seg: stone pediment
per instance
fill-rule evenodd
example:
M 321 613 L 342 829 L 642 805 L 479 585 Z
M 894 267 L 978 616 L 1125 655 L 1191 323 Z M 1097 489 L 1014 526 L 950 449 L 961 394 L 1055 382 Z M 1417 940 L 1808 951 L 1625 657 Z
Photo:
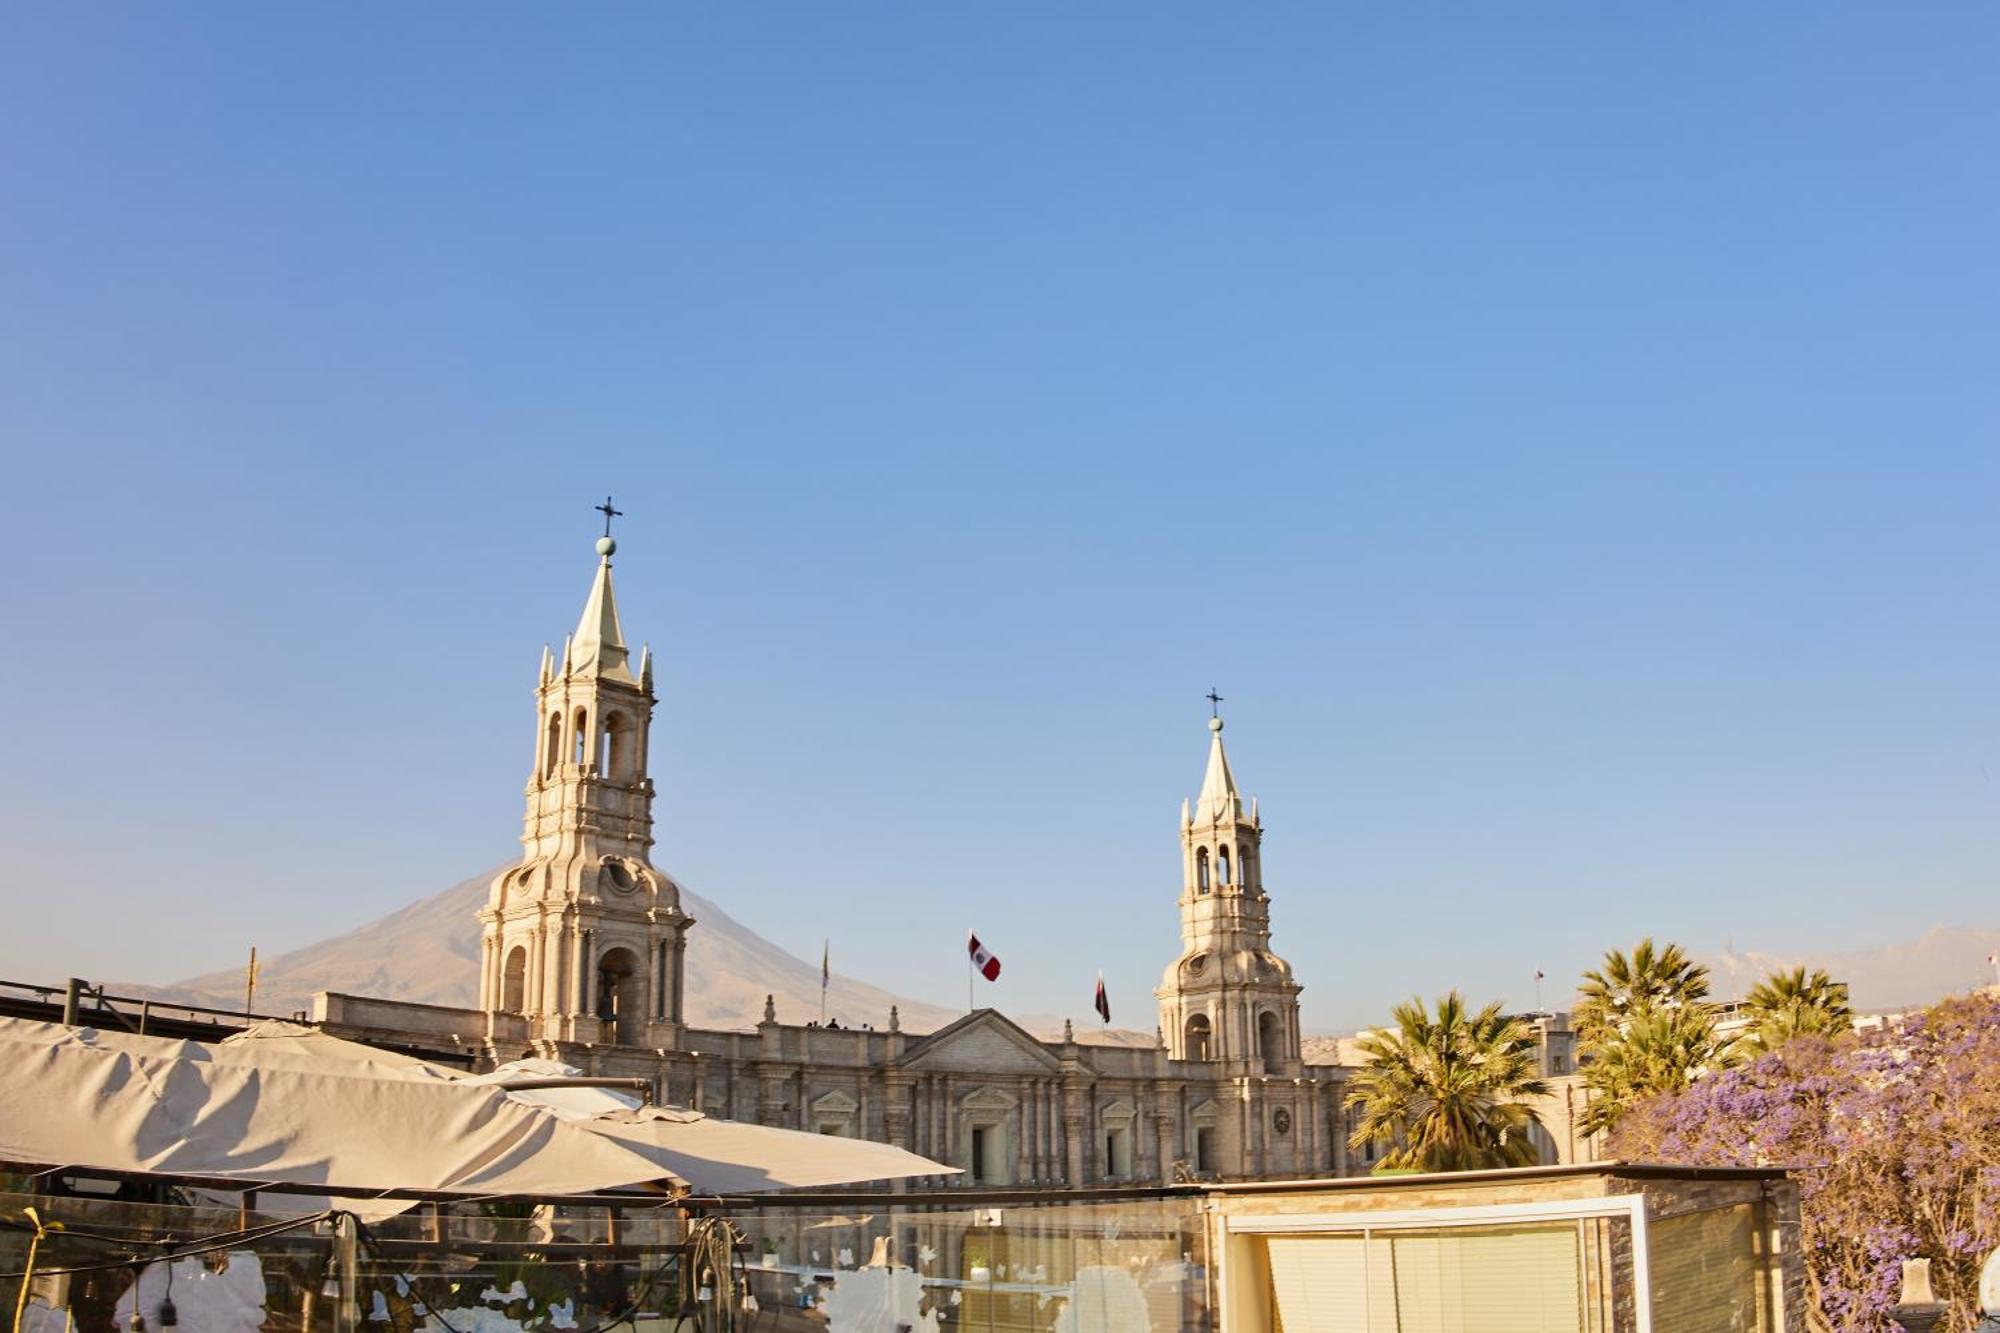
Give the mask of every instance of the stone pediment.
M 1063 1066 L 1033 1036 L 994 1010 L 978 1010 L 912 1045 L 904 1054 L 901 1067 L 915 1070 L 990 1074 L 1059 1075 Z

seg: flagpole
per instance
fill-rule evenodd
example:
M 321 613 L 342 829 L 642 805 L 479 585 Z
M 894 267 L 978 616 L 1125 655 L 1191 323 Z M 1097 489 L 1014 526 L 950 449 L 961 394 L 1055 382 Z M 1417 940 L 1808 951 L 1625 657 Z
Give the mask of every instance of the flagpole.
M 823 940 L 822 975 L 820 1024 L 823 1029 L 826 1025 L 827 1013 L 827 995 L 829 976 L 829 959 L 830 939 Z
M 968 1015 L 972 1014 L 974 1007 L 974 962 L 969 942 L 974 938 L 972 930 L 968 927 Z

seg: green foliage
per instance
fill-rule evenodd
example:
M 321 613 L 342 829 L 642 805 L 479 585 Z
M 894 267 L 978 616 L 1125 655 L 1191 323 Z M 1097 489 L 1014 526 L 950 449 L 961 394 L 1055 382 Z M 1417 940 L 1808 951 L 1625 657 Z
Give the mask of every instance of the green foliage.
M 1613 1128 L 1631 1105 L 1646 1098 L 1681 1091 L 1701 1077 L 1778 1048 L 1798 1036 L 1832 1037 L 1850 1030 L 1852 1018 L 1845 985 L 1833 982 L 1823 970 L 1796 969 L 1767 976 L 1748 996 L 1742 1012 L 1751 1026 L 1732 1042 L 1717 1036 L 1706 968 L 1693 962 L 1677 943 L 1660 947 L 1647 937 L 1628 954 L 1615 950 L 1607 954 L 1602 969 L 1585 973 L 1574 1018 L 1579 1046 L 1579 1066 L 1591 1096 L 1579 1126 L 1592 1134 Z
M 1718 1036 L 1712 1016 L 1703 1005 L 1642 1010 L 1593 1046 L 1582 1073 L 1591 1095 L 1578 1126 L 1589 1135 L 1613 1128 L 1629 1107 L 1642 1099 L 1684 1090 L 1698 1078 L 1733 1062 L 1732 1044 Z
M 1360 1042 L 1369 1063 L 1354 1080 L 1346 1104 L 1359 1109 L 1362 1116 L 1349 1141 L 1357 1148 L 1375 1140 L 1393 1145 L 1382 1166 L 1429 1171 L 1467 1170 L 1536 1164 L 1539 1156 L 1527 1133 L 1537 1118 L 1523 1099 L 1546 1094 L 1549 1087 L 1537 1076 L 1533 1034 L 1521 1021 L 1503 1017 L 1497 1002 L 1470 1014 L 1461 995 L 1454 990 L 1437 1001 L 1435 1018 L 1419 998 L 1395 1008 L 1393 1029 L 1368 1033 Z
M 1607 954 L 1602 969 L 1584 973 L 1579 1002 L 1573 1015 L 1578 1040 L 1587 1048 L 1599 1046 L 1617 1035 L 1630 1021 L 1655 1010 L 1684 1008 L 1700 1004 L 1709 994 L 1707 967 L 1694 963 L 1678 944 L 1670 943 L 1660 950 L 1646 937 L 1628 954 L 1615 949 Z
M 1757 985 L 1746 998 L 1745 1010 L 1754 1025 L 1739 1041 L 1745 1058 L 1772 1051 L 1799 1035 L 1830 1037 L 1846 1033 L 1853 1025 L 1846 984 L 1833 982 L 1824 970 L 1800 968 L 1773 973 Z

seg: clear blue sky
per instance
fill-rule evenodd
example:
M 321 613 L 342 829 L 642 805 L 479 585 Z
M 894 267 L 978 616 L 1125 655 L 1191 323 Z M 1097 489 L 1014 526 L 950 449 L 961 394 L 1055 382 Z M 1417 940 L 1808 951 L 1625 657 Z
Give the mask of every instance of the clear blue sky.
M 660 653 L 658 860 L 770 938 L 902 992 L 953 1002 L 969 923 L 1005 958 L 1001 1005 L 1083 1015 L 1100 966 L 1121 1021 L 1150 1022 L 1150 989 L 1175 949 L 1178 802 L 1199 784 L 1208 686 L 1222 688 L 1238 777 L 1263 800 L 1278 946 L 1298 966 L 1309 1026 L 1360 1024 L 1409 993 L 1455 986 L 1516 1002 L 1649 930 L 1703 949 L 1861 946 L 1948 921 L 1993 925 L 2000 878 L 2000 244 L 2000 11 L 1990 5 L 1508 6 L 365 6 L 242 6 L 16 7 L 0 41 L 0 551 L 5 554 L 0 977 L 169 979 L 307 942 L 387 911 L 510 855 L 533 742 L 533 670 L 581 607 L 599 497 L 619 497 L 624 624 Z

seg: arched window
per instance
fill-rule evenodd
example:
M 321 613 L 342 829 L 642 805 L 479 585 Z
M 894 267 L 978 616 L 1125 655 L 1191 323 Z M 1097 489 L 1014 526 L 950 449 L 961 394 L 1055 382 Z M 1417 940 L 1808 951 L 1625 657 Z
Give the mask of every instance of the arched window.
M 525 976 L 527 951 L 524 945 L 516 945 L 507 955 L 503 968 L 501 1001 L 500 1007 L 504 1012 L 519 1013 L 524 1012 L 525 998 Z
M 1187 1019 L 1184 1029 L 1184 1058 L 1191 1061 L 1206 1061 L 1210 1059 L 1211 1026 L 1206 1014 L 1194 1014 Z
M 1283 1057 L 1283 1025 L 1278 1015 L 1270 1010 L 1265 1010 L 1259 1013 L 1257 1024 L 1259 1051 L 1266 1073 L 1273 1074 L 1281 1072 Z
M 1230 853 L 1229 848 L 1225 845 L 1218 850 L 1218 883 L 1222 886 L 1227 886 L 1232 883 L 1231 874 Z
M 611 1026 L 610 1037 L 620 1045 L 635 1045 L 642 1041 L 645 1031 L 646 976 L 639 960 L 629 949 L 618 947 L 607 951 L 599 960 L 597 971 L 598 991 L 595 1006 L 598 1017 Z
M 561 719 L 559 713 L 551 713 L 548 720 L 544 752 L 544 761 L 543 774 L 545 778 L 553 776 L 561 757 Z
M 585 763 L 590 752 L 588 746 L 588 715 L 586 710 L 578 709 L 574 715 L 571 762 L 580 767 Z
M 610 712 L 602 718 L 599 770 L 602 776 L 624 778 L 630 774 L 632 767 L 630 751 L 631 733 L 622 715 Z
M 1198 892 L 1205 893 L 1210 891 L 1210 880 L 1209 853 L 1207 847 L 1197 848 L 1196 861 L 1196 884 Z

